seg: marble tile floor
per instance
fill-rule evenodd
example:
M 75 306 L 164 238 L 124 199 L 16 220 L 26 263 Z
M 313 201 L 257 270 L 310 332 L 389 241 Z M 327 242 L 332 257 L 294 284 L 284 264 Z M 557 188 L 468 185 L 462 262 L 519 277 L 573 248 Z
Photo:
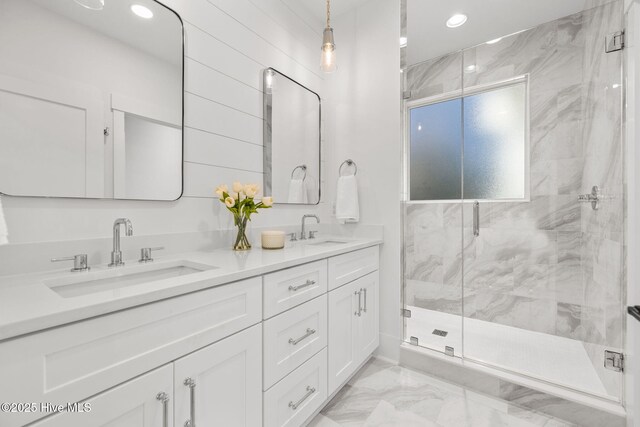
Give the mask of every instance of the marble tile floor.
M 504 369 L 603 397 L 611 397 L 600 379 L 590 358 L 582 342 L 577 340 L 470 318 L 464 318 L 464 353 L 466 358 L 485 363 Z M 445 346 L 454 347 L 456 355 L 460 355 L 462 347 L 462 321 L 460 316 L 417 307 L 408 306 L 412 313 L 412 317 L 406 320 L 407 337 L 414 336 L 418 337 L 420 346 L 443 352 Z M 435 328 L 449 332 L 445 338 L 432 333 Z
M 512 404 L 501 400 L 468 390 L 462 387 L 373 357 L 310 423 L 309 427 L 367 426 L 404 427 L 499 427 L 506 426 L 521 427 L 544 426 L 549 427 L 570 426 L 574 425 Z

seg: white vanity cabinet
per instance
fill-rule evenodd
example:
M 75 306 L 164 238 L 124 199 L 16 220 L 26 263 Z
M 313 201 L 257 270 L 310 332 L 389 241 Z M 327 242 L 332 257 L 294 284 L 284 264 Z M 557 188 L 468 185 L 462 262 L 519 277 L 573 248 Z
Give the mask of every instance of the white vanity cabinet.
M 264 275 L 224 284 L 21 336 L 0 342 L 0 402 L 40 402 L 60 405 L 80 401 L 74 412 L 61 413 L 49 408 L 20 414 L 0 412 L 0 427 L 19 427 L 30 425 L 41 427 L 157 427 L 207 426 L 242 427 L 298 427 L 308 421 L 356 371 L 378 346 L 378 246 L 365 248 L 269 272 Z M 84 403 L 90 404 L 90 412 L 76 413 Z
M 35 333 L 0 343 L 0 402 L 49 402 L 55 404 L 80 401 L 170 362 L 260 322 L 262 317 L 262 282 L 257 277 L 204 290 Z M 12 413 L 0 412 L 0 427 L 18 427 L 47 415 L 47 410 L 34 413 Z
M 184 426 L 187 421 L 196 426 L 226 426 L 249 427 L 260 426 L 262 418 L 262 392 L 261 388 L 262 360 L 262 325 L 258 324 L 248 329 L 177 360 L 174 364 L 174 426 Z
M 329 292 L 328 308 L 329 324 L 329 333 L 328 380 L 329 394 L 334 393 L 376 349 L 379 343 L 378 289 L 379 285 L 378 272 L 376 271 Z
M 172 425 L 173 407 L 172 397 L 173 381 L 173 370 L 171 365 L 166 365 L 80 403 L 68 412 L 62 412 L 35 423 L 32 427 L 168 427 Z

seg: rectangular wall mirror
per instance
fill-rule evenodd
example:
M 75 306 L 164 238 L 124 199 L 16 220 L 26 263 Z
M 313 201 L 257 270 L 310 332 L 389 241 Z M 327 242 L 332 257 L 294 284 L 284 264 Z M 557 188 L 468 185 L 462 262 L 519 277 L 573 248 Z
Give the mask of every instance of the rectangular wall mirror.
M 16 196 L 160 200 L 175 200 L 182 195 L 183 119 L 183 26 L 178 14 L 154 0 L 0 0 L 0 193 Z
M 276 203 L 293 204 L 318 204 L 320 200 L 320 188 L 321 100 L 319 95 L 285 75 L 272 68 L 264 70 L 264 180 L 265 194 L 272 194 Z

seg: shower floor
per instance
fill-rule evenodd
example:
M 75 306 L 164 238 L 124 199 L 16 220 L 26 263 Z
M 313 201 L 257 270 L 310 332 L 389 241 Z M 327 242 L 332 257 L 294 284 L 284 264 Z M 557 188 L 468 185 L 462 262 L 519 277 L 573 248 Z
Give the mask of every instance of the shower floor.
M 596 395 L 608 397 L 608 393 L 597 374 L 582 342 L 576 340 L 469 318 L 464 318 L 464 354 L 465 358 L 490 364 L 497 367 Z M 420 346 L 444 352 L 445 346 L 453 347 L 456 356 L 462 356 L 462 324 L 460 316 L 407 305 L 413 317 L 406 319 L 406 337 L 417 337 Z M 446 338 L 432 333 L 434 329 L 447 331 Z

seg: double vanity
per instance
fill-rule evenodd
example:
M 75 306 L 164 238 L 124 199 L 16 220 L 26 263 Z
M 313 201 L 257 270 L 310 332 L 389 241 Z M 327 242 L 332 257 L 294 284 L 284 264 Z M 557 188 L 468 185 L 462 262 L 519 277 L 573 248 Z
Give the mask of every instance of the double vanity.
M 0 401 L 17 403 L 11 412 L 0 412 L 0 425 L 8 427 L 33 426 L 129 426 L 152 427 L 185 426 L 302 426 L 313 417 L 373 353 L 378 345 L 378 239 L 321 239 L 290 243 L 281 251 L 252 250 L 240 253 L 222 249 L 163 257 L 151 262 L 138 263 L 134 260 L 121 267 L 93 266 L 89 271 L 72 273 L 68 270 L 0 277 L 0 383 L 13 385 L 2 389 Z
M 227 17 L 213 2 L 169 1 L 188 21 L 160 2 L 152 0 L 130 6 L 122 2 L 86 1 L 0 0 L 0 37 L 21 42 L 0 44 L 0 117 L 8 118 L 7 126 L 0 125 L 0 195 L 8 197 L 50 197 L 54 206 L 92 223 L 100 211 L 136 209 L 139 216 L 151 217 L 159 212 L 133 252 L 131 239 L 123 253 L 119 236 L 134 233 L 130 220 L 116 219 L 110 261 L 101 229 L 76 233 L 79 240 L 67 241 L 40 235 L 35 241 L 13 233 L 11 244 L 0 248 L 0 426 L 129 427 L 300 426 L 309 421 L 371 355 L 378 345 L 378 247 L 380 239 L 322 239 L 306 229 L 304 217 L 301 238 L 280 250 L 233 251 L 213 248 L 224 240 L 224 224 L 231 219 L 225 209 L 213 209 L 204 199 L 214 197 L 214 185 L 238 182 L 260 184 L 262 196 L 272 196 L 284 213 L 288 205 L 307 205 L 317 214 L 321 191 L 321 96 L 303 84 L 271 67 L 263 70 L 241 65 L 226 66 L 241 51 L 228 50 L 204 29 Z M 26 210 L 55 231 L 56 216 L 49 217 L 32 206 Z M 63 269 L 50 271 L 50 256 L 71 255 L 51 261 L 69 262 Z M 307 82 L 307 70 L 286 66 L 284 70 Z M 152 247 L 165 236 L 168 256 Z M 145 201 L 163 202 L 143 208 Z M 67 219 L 57 228 L 73 225 Z

